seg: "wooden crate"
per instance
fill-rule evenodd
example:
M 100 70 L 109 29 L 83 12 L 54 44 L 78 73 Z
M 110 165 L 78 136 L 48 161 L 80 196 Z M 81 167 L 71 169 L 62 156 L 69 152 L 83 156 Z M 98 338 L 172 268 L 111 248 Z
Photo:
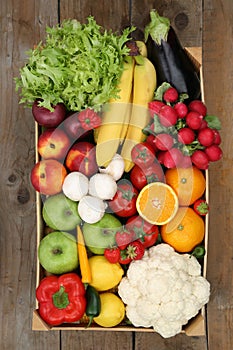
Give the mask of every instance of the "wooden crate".
M 93 323 L 90 327 L 86 328 L 87 323 L 85 321 L 74 323 L 67 323 L 57 326 L 50 326 L 41 318 L 38 312 L 38 303 L 36 299 L 36 308 L 33 312 L 32 330 L 37 331 L 66 330 L 107 331 L 116 331 L 152 332 L 156 332 L 151 328 L 147 328 L 130 326 L 123 323 L 113 328 L 107 328 L 101 327 Z M 196 317 L 189 321 L 189 323 L 184 327 L 182 331 L 189 336 L 202 336 L 206 335 L 205 305 L 200 311 Z M 202 100 L 204 101 L 203 83 L 202 74 L 202 49 L 199 47 L 190 47 L 185 49 L 200 73 L 201 82 Z M 41 214 L 42 206 L 41 194 L 37 192 L 36 197 L 37 230 L 37 251 L 40 242 L 44 235 L 44 225 Z M 203 262 L 202 271 L 202 275 L 206 278 L 207 260 L 208 232 L 208 213 L 205 219 L 205 236 L 204 241 L 206 252 Z M 41 279 L 45 276 L 43 269 L 40 264 L 38 258 L 37 260 L 36 286 L 38 286 Z M 40 158 L 37 149 L 37 143 L 39 135 L 39 128 L 36 122 L 35 127 L 36 160 L 36 163 Z M 206 187 L 205 196 L 208 203 L 209 201 L 209 182 L 208 171 L 205 171 Z

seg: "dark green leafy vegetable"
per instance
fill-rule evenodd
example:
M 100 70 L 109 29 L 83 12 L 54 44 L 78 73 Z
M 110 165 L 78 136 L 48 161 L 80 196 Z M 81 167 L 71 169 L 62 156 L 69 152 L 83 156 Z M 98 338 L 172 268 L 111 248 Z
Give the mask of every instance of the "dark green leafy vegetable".
M 36 99 L 40 99 L 40 106 L 53 110 L 53 106 L 62 101 L 68 110 L 79 111 L 88 108 L 92 108 L 97 111 L 103 103 L 107 102 L 111 98 L 117 96 L 117 84 L 123 68 L 123 64 L 124 56 L 128 54 L 129 50 L 125 44 L 129 39 L 129 35 L 135 28 L 126 28 L 121 35 L 105 30 L 97 24 L 93 17 L 89 16 L 86 24 L 82 24 L 76 20 L 64 20 L 61 25 L 46 29 L 47 34 L 45 43 L 40 42 L 38 46 L 28 52 L 28 62 L 20 71 L 20 77 L 15 78 L 16 84 L 16 90 L 20 92 L 21 98 L 20 103 L 24 103 L 29 107 Z

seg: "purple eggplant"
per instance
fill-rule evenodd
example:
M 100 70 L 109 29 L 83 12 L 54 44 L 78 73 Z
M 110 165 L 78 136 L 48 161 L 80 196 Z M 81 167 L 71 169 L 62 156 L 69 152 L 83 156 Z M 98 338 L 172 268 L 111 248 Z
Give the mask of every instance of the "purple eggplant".
M 181 44 L 173 28 L 172 27 L 168 18 L 162 17 L 153 9 L 150 13 L 151 22 L 145 27 L 145 40 L 148 52 L 148 57 L 154 65 L 156 69 L 158 85 L 160 85 L 164 82 L 170 83 L 173 87 L 177 89 L 180 94 L 187 94 L 190 100 L 196 99 L 200 98 L 200 82 L 199 75 L 194 64 Z

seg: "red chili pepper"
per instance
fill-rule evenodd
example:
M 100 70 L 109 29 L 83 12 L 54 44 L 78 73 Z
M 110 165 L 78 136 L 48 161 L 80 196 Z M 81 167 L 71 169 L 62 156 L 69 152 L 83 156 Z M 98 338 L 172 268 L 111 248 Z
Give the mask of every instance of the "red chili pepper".
M 68 273 L 60 276 L 49 276 L 42 279 L 39 285 L 36 290 L 36 296 L 39 303 L 39 313 L 43 320 L 47 323 L 51 325 L 59 325 L 65 322 L 75 322 L 81 319 L 84 314 L 86 307 L 85 287 L 80 278 L 77 274 L 73 273 Z
M 101 123 L 101 117 L 91 109 L 87 108 L 86 110 L 82 111 L 78 114 L 78 120 L 79 120 L 81 125 L 84 130 L 90 130 L 99 127 Z

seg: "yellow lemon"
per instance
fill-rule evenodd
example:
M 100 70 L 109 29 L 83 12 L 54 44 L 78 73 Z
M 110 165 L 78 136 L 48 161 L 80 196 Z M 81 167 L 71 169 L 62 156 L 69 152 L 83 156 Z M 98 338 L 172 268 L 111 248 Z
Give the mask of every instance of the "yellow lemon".
M 105 293 L 100 293 L 101 309 L 99 316 L 95 317 L 94 320 L 97 324 L 103 327 L 113 327 L 117 325 L 124 319 L 125 315 L 125 306 L 121 299 L 116 295 L 114 293 L 108 292 L 103 292 Z
M 124 271 L 120 264 L 118 263 L 111 263 L 104 257 L 106 256 L 99 255 L 101 256 L 96 255 L 89 258 L 89 263 L 91 272 L 92 280 L 90 284 L 92 286 L 98 291 L 105 291 L 109 289 L 113 288 L 118 285 L 122 278 Z

